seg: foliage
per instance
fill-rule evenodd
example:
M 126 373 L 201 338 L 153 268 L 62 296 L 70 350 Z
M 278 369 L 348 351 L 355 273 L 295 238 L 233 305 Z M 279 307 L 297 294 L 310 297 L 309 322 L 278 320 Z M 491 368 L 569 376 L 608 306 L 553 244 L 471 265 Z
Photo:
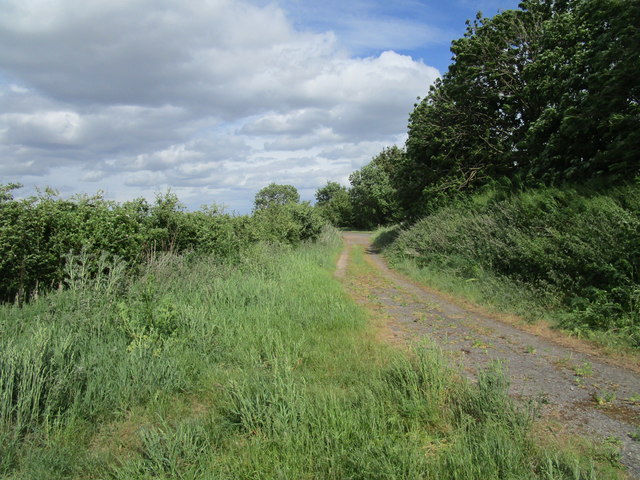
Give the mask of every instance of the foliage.
M 81 272 L 81 262 L 72 262 L 80 270 L 75 277 L 87 279 L 66 290 L 54 291 L 18 309 L 15 305 L 0 305 L 0 475 L 4 478 L 88 479 L 213 478 L 527 478 L 531 479 L 614 478 L 615 473 L 597 469 L 587 457 L 568 453 L 561 447 L 534 444 L 530 430 L 531 414 L 508 397 L 504 373 L 495 368 L 480 376 L 477 385 L 463 381 L 445 364 L 444 357 L 430 345 L 420 345 L 411 353 L 387 348 L 368 337 L 364 315 L 346 295 L 331 273 L 338 242 L 336 231 L 324 230 L 325 243 L 309 243 L 296 250 L 276 245 L 256 244 L 244 252 L 241 263 L 220 263 L 218 258 L 204 257 L 191 260 L 171 252 L 147 262 L 138 278 L 112 278 L 120 288 L 106 290 L 107 282 L 94 283 Z
M 293 203 L 299 203 L 300 199 L 299 193 L 295 187 L 291 185 L 282 185 L 271 183 L 271 184 L 263 188 L 256 194 L 254 204 L 254 210 L 257 211 L 273 207 L 282 206 Z
M 468 27 L 464 37 L 452 43 L 453 62 L 444 76 L 432 86 L 428 95 L 416 105 L 410 117 L 406 160 L 398 164 L 404 182 L 397 185 L 403 216 L 413 219 L 435 210 L 463 193 L 504 177 L 528 185 L 573 182 L 602 177 L 609 182 L 623 182 L 640 173 L 637 153 L 640 148 L 640 111 L 637 79 L 640 74 L 640 63 L 633 61 L 640 53 L 640 34 L 632 22 L 640 18 L 640 2 L 617 0 L 571 0 L 564 2 L 532 0 L 521 3 L 521 9 L 504 11 L 492 18 L 477 17 Z
M 326 223 L 317 210 L 310 206 L 308 202 L 302 203 L 292 203 L 285 205 L 277 205 L 269 208 L 256 211 L 253 218 L 256 226 L 256 230 L 260 238 L 271 243 L 285 243 L 296 245 L 305 240 L 317 237 Z
M 64 278 L 65 255 L 72 251 L 78 252 L 85 247 L 96 252 L 105 252 L 114 257 L 123 258 L 132 265 L 139 260 L 152 238 L 151 234 L 145 236 L 145 231 L 152 233 L 152 226 L 145 222 L 148 218 L 149 207 L 143 199 L 120 205 L 104 200 L 100 194 L 93 197 L 79 196 L 70 200 L 58 199 L 53 191 L 48 190 L 38 195 L 21 200 L 6 198 L 0 204 L 0 274 L 4 280 L 0 289 L 0 299 L 11 299 L 15 296 L 21 302 L 31 293 L 61 285 Z
M 352 225 L 353 210 L 349 195 L 347 188 L 336 182 L 327 182 L 327 185 L 318 189 L 316 193 L 316 205 L 320 212 L 321 216 L 334 226 L 341 227 L 346 227 Z
M 4 279 L 0 286 L 0 301 L 16 301 L 20 303 L 44 291 L 65 286 L 70 280 L 67 270 L 67 258 L 70 253 L 86 255 L 91 261 L 85 262 L 85 268 L 93 276 L 102 274 L 99 259 L 123 262 L 131 271 L 139 268 L 140 264 L 157 254 L 167 252 L 213 255 L 220 259 L 238 259 L 247 248 L 259 241 L 271 241 L 295 243 L 318 236 L 325 222 L 309 205 L 290 202 L 280 203 L 284 197 L 273 193 L 268 207 L 257 209 L 254 216 L 233 216 L 225 213 L 215 205 L 206 206 L 196 212 L 187 212 L 174 193 L 158 194 L 152 204 L 141 198 L 119 204 L 105 199 L 101 193 L 91 196 L 79 195 L 69 199 L 60 198 L 55 191 L 48 189 L 33 196 L 20 200 L 14 199 L 12 192 L 21 186 L 14 184 L 0 186 L 0 277 Z M 295 188 L 284 186 L 289 199 L 298 198 Z M 268 196 L 259 194 L 260 202 Z
M 505 181 L 520 186 L 577 184 L 596 179 L 607 184 L 623 184 L 640 173 L 637 155 L 640 150 L 640 111 L 638 78 L 640 74 L 640 30 L 634 27 L 640 20 L 640 2 L 636 0 L 524 0 L 519 9 L 502 11 L 491 19 L 479 15 L 467 24 L 467 30 L 463 37 L 452 42 L 453 61 L 446 73 L 432 85 L 426 97 L 418 101 L 409 119 L 406 153 L 397 147 L 385 149 L 367 165 L 352 173 L 350 195 L 353 225 L 364 229 L 404 220 L 414 221 L 488 184 Z
M 640 346 L 640 188 L 634 185 L 602 192 L 548 188 L 528 191 L 512 195 L 494 188 L 426 217 L 401 234 L 388 250 L 393 259 L 412 258 L 420 266 L 439 269 L 467 281 L 492 283 L 486 276 L 500 278 L 525 290 L 529 296 L 536 298 L 548 308 L 559 309 L 564 326 L 577 332 L 596 331 L 616 332 L 631 345 Z M 499 295 L 497 288 L 493 295 Z
M 529 159 L 526 167 L 531 175 L 548 183 L 570 180 L 581 181 L 587 178 L 602 177 L 615 182 L 625 181 L 639 173 L 637 153 L 640 148 L 640 87 L 637 78 L 640 73 L 640 65 L 634 59 L 640 55 L 640 31 L 635 27 L 640 21 L 640 2 L 619 0 L 582 0 L 570 2 L 565 7 L 556 7 L 545 15 L 553 15 L 543 26 L 543 34 L 540 40 L 540 54 L 525 72 L 529 86 L 523 94 L 544 100 L 518 148 L 522 151 L 522 157 Z M 537 10 L 550 8 L 532 3 Z
M 260 239 L 270 242 L 290 243 L 296 245 L 305 240 L 316 238 L 320 233 L 325 223 L 318 211 L 307 202 L 300 203 L 300 198 L 296 188 L 289 185 L 280 185 L 273 183 L 258 192 L 255 198 L 255 206 L 253 220 L 255 227 Z
M 394 176 L 396 164 L 405 154 L 402 150 L 395 146 L 386 149 L 378 155 L 367 165 L 352 173 L 349 178 L 351 185 L 349 192 L 353 213 L 353 226 L 368 229 L 391 222 L 396 218 L 398 207 L 396 200 L 396 188 L 394 184 Z

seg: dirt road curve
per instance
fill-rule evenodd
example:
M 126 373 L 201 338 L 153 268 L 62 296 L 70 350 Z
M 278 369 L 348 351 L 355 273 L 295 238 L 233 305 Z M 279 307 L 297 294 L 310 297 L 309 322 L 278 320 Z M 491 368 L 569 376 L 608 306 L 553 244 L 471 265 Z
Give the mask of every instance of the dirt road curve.
M 512 396 L 544 398 L 543 415 L 549 426 L 549 434 L 560 435 L 567 433 L 583 434 L 597 441 L 606 441 L 620 446 L 622 463 L 627 466 L 632 477 L 640 479 L 640 440 L 631 438 L 640 431 L 640 374 L 612 365 L 595 356 L 577 352 L 543 337 L 527 332 L 487 316 L 472 312 L 417 284 L 387 267 L 385 263 L 371 248 L 369 234 L 346 233 L 344 237 L 345 249 L 339 260 L 336 273 L 356 300 L 386 320 L 387 339 L 393 342 L 410 342 L 426 337 L 437 343 L 472 377 L 476 371 L 496 359 L 502 361 L 510 375 Z M 355 279 L 347 275 L 351 253 L 356 246 L 365 249 L 365 261 L 373 267 L 367 274 Z

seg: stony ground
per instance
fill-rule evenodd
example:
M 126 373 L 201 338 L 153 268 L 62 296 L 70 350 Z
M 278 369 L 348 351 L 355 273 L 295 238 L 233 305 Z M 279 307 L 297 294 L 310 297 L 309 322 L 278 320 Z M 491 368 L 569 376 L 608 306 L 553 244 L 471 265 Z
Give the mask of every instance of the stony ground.
M 383 259 L 371 248 L 371 237 L 366 234 L 348 233 L 344 235 L 345 248 L 338 262 L 337 275 L 342 278 L 346 288 L 355 299 L 382 321 L 380 333 L 385 340 L 402 345 L 426 339 L 437 343 L 471 379 L 479 369 L 494 361 L 500 361 L 509 373 L 512 395 L 521 398 L 533 397 L 541 400 L 544 425 L 550 435 L 581 434 L 599 442 L 607 442 L 621 451 L 621 462 L 626 465 L 632 478 L 640 478 L 640 400 L 640 375 L 637 368 L 617 366 L 609 359 L 592 353 L 569 340 L 528 331 L 526 326 L 503 322 L 479 311 L 415 283 L 387 267 Z M 365 249 L 364 259 L 369 268 L 356 274 L 350 274 L 349 265 L 355 248 Z

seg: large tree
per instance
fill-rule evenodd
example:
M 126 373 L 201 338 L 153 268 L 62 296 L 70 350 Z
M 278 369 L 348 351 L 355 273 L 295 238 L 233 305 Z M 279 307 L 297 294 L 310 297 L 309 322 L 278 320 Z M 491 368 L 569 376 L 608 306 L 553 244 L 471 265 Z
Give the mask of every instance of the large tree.
M 414 219 L 491 182 L 522 187 L 540 184 L 574 183 L 602 179 L 608 184 L 625 182 L 640 174 L 640 60 L 640 0 L 523 0 L 518 10 L 508 10 L 486 19 L 480 14 L 468 23 L 465 35 L 452 43 L 453 62 L 444 76 L 431 87 L 425 99 L 419 100 L 409 118 L 406 152 L 396 148 L 386 149 L 368 165 L 352 174 L 350 195 L 354 222 L 363 228 L 401 219 Z
M 329 181 L 326 185 L 318 189 L 315 195 L 316 199 L 316 205 L 323 217 L 328 221 L 335 226 L 342 227 L 350 226 L 352 223 L 352 209 L 348 189 L 336 182 Z
M 536 59 L 543 18 L 541 14 L 519 10 L 507 10 L 490 19 L 478 15 L 473 22 L 469 22 L 464 36 L 452 43 L 453 62 L 446 74 L 432 86 L 427 97 L 418 103 L 410 117 L 407 147 L 408 160 L 405 164 L 403 174 L 405 181 L 399 188 L 404 208 L 413 216 L 423 213 L 429 201 L 438 196 L 448 197 L 481 184 L 491 177 L 512 175 L 518 164 L 518 151 L 513 146 L 524 134 L 527 124 L 540 108 L 536 98 L 526 95 L 527 85 L 523 72 Z
M 404 151 L 394 146 L 385 149 L 373 159 L 369 164 L 354 172 L 349 177 L 351 188 L 349 192 L 353 211 L 353 221 L 355 226 L 362 228 L 372 228 L 376 226 L 392 223 L 399 218 L 399 208 L 395 183 L 397 175 L 397 169 L 401 162 L 404 155 Z

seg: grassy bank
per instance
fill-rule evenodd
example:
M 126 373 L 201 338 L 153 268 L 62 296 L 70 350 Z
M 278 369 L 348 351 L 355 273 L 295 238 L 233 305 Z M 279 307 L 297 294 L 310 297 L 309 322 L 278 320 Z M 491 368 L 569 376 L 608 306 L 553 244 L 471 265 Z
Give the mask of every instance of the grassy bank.
M 364 315 L 343 292 L 331 273 L 339 245 L 336 234 L 326 234 L 322 241 L 296 249 L 258 245 L 238 263 L 228 265 L 204 258 L 189 262 L 184 257 L 165 255 L 146 266 L 142 277 L 130 281 L 117 266 L 105 270 L 106 275 L 84 279 L 79 272 L 71 289 L 38 298 L 22 307 L 0 306 L 0 477 L 12 479 L 110 478 L 114 479 L 369 478 L 520 478 L 617 478 L 607 451 L 587 452 L 591 459 L 534 439 L 531 429 L 535 409 L 515 406 L 506 393 L 506 381 L 497 368 L 484 374 L 476 385 L 468 384 L 451 371 L 436 350 L 426 345 L 408 355 L 375 342 Z
M 490 190 L 430 215 L 405 231 L 389 230 L 381 232 L 379 242 L 392 262 L 410 274 L 438 288 L 533 319 L 544 317 L 578 335 L 597 339 L 604 343 L 635 348 L 640 347 L 640 186 L 629 186 L 598 193 L 582 190 L 545 188 L 516 194 Z

